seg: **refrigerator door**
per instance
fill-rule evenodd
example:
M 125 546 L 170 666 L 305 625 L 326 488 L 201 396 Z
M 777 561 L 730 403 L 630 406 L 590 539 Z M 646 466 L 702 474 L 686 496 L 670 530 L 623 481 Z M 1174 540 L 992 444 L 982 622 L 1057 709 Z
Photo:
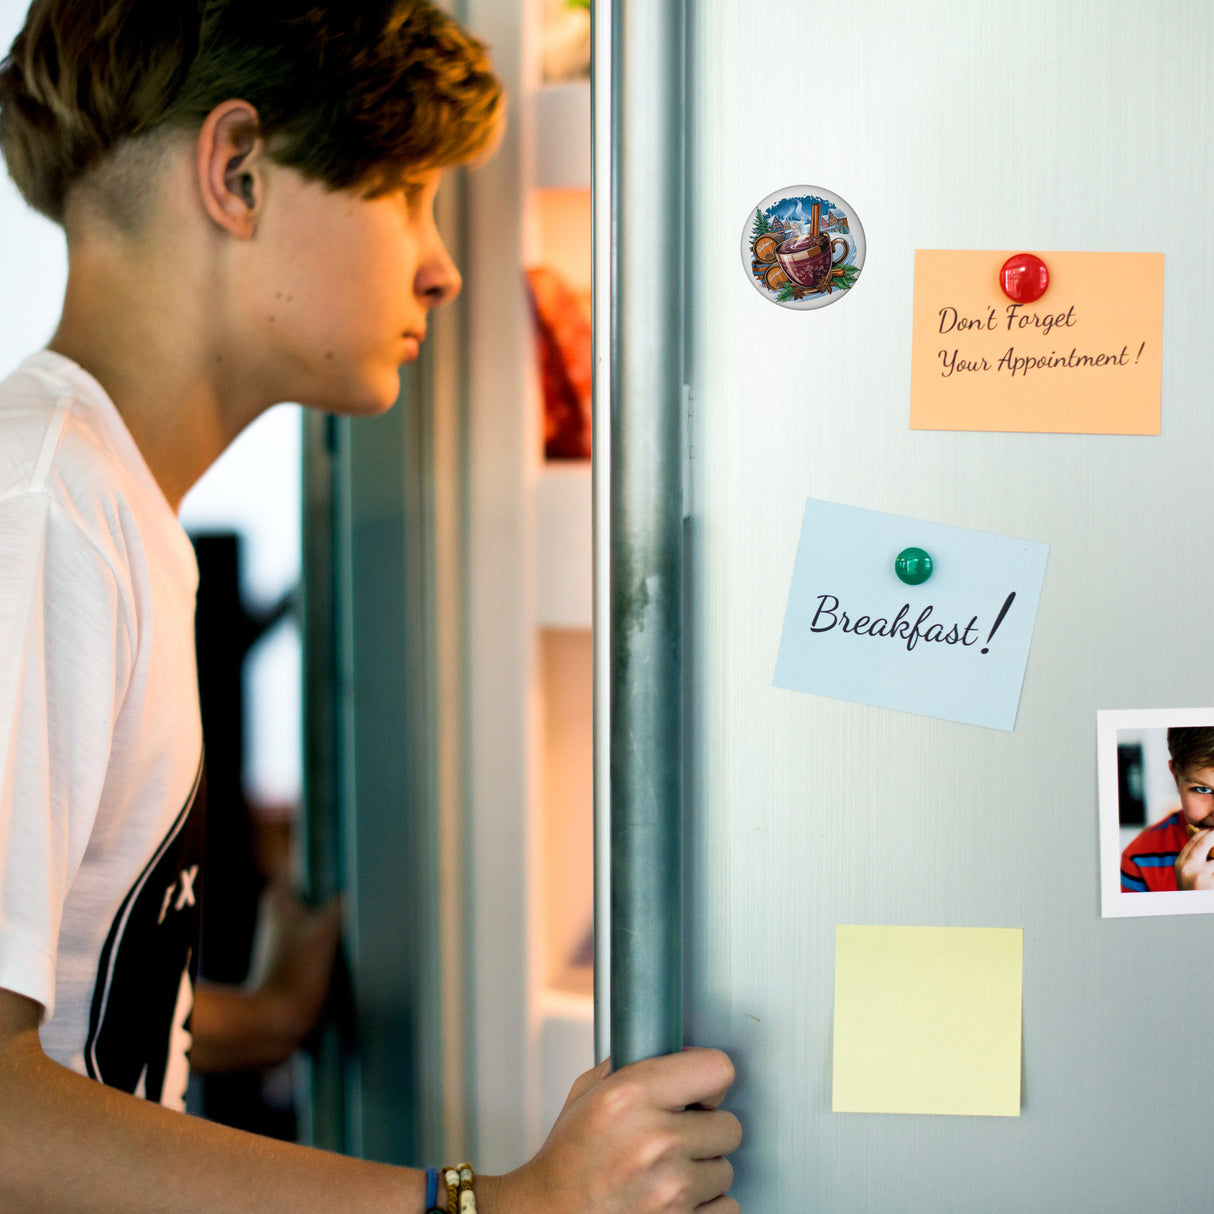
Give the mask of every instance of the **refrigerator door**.
M 1198 1210 L 1208 1203 L 1207 1131 L 1214 1103 L 1203 1047 L 1214 924 L 1205 914 L 1112 920 L 1100 918 L 1095 731 L 1097 709 L 1194 707 L 1214 702 L 1214 659 L 1208 633 L 1214 566 L 1208 522 L 1214 275 L 1209 230 L 1214 6 L 1182 0 L 1156 4 L 857 0 L 826 6 L 799 0 L 771 7 L 724 0 L 689 6 L 688 199 L 650 220 L 686 230 L 687 276 L 680 286 L 653 266 L 654 291 L 680 291 L 686 308 L 692 467 L 688 602 L 686 1037 L 730 1049 L 740 1073 L 731 1101 L 747 1127 L 734 1190 L 744 1210 L 955 1212 Z M 777 688 L 772 683 L 804 505 L 810 497 L 1050 544 L 1049 560 L 1014 730 L 1006 732 Z M 908 412 L 915 249 L 1161 251 L 1166 255 L 1161 436 L 911 431 Z M 837 924 L 1023 928 L 1023 1086 L 1018 1117 L 832 1113 L 833 992 Z M 752 207 L 772 191 L 807 182 L 835 191 L 855 206 L 867 236 L 867 260 L 858 283 L 839 303 L 810 312 L 776 307 L 753 289 L 738 249 Z

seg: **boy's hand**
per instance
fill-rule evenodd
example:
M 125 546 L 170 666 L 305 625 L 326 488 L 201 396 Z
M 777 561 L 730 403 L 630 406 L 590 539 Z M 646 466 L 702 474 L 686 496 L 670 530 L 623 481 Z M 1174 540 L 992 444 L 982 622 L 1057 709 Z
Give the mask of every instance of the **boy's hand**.
M 251 970 L 247 983 L 237 987 L 203 981 L 196 991 L 192 1025 L 191 1068 L 201 1074 L 276 1067 L 287 1060 L 318 1021 L 329 991 L 341 932 L 341 903 L 337 898 L 321 909 L 311 909 L 299 900 L 287 883 L 281 882 L 270 885 L 260 903 Z
M 288 882 L 279 879 L 267 887 L 260 902 L 248 984 L 251 990 L 279 996 L 290 1005 L 301 1040 L 318 1020 L 328 993 L 341 936 L 342 902 L 337 896 L 319 909 L 311 908 L 301 901 Z
M 1214 845 L 1214 830 L 1205 829 L 1192 836 L 1177 856 L 1175 867 L 1178 890 L 1199 890 L 1214 889 L 1214 860 L 1209 857 Z
M 542 1150 L 527 1164 L 508 1175 L 478 1180 L 478 1205 L 485 1214 L 515 1214 L 539 1210 L 557 1214 L 738 1214 L 737 1202 L 726 1196 L 734 1173 L 725 1157 L 741 1143 L 741 1128 L 735 1116 L 718 1108 L 735 1075 L 730 1060 L 718 1050 L 694 1048 L 678 1054 L 641 1061 L 610 1074 L 608 1061 L 586 1073 L 574 1084 L 565 1106 Z

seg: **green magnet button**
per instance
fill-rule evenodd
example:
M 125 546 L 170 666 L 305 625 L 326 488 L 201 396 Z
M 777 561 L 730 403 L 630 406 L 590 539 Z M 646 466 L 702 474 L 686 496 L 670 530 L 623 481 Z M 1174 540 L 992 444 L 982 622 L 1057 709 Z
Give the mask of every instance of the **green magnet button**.
M 908 547 L 899 553 L 894 562 L 894 567 L 898 578 L 907 585 L 918 586 L 929 579 L 933 570 L 933 562 L 931 556 L 923 549 L 916 547 Z

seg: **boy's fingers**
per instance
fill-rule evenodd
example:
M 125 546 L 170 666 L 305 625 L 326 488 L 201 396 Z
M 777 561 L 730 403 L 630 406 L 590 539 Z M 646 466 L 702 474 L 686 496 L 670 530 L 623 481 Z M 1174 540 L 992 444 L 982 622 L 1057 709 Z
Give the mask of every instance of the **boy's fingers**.
M 739 1214 L 740 1207 L 736 1200 L 727 1196 L 721 1196 L 712 1201 L 697 1207 L 696 1214 Z
M 1178 856 L 1178 863 L 1187 861 L 1196 854 L 1200 853 L 1200 857 L 1203 862 L 1208 859 L 1211 848 L 1214 848 L 1214 831 L 1208 828 L 1200 830 L 1187 841 Z
M 708 1160 L 727 1155 L 737 1150 L 741 1144 L 743 1135 L 741 1124 L 733 1114 L 726 1111 L 717 1110 L 712 1112 L 690 1112 L 684 1115 L 689 1125 L 688 1148 L 692 1158 L 698 1160 Z
M 573 1103 L 610 1074 L 610 1059 L 608 1058 L 590 1070 L 582 1074 L 573 1084 L 566 1101 L 566 1105 Z
M 1190 846 L 1196 845 L 1194 850 L 1198 852 L 1202 861 L 1209 861 L 1211 851 L 1214 847 L 1214 830 L 1206 828 L 1199 831 L 1190 841 Z
M 627 1076 L 643 1084 L 655 1104 L 670 1111 L 678 1111 L 693 1105 L 709 1111 L 718 1107 L 734 1080 L 734 1069 L 729 1057 L 719 1050 L 702 1047 L 689 1047 L 680 1053 L 657 1057 L 631 1064 L 616 1073 L 620 1076 Z
M 719 1158 L 699 1162 L 695 1165 L 692 1198 L 698 1210 L 707 1203 L 727 1193 L 733 1182 L 733 1167 L 727 1160 Z

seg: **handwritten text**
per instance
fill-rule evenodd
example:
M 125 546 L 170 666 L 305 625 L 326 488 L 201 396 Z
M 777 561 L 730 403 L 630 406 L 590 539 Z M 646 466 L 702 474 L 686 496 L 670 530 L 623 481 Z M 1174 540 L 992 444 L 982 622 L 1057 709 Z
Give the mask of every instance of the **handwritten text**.
M 932 604 L 924 607 L 912 623 L 910 603 L 904 603 L 893 618 L 861 615 L 853 619 L 842 609 L 838 598 L 830 593 L 817 596 L 818 605 L 810 624 L 810 631 L 816 633 L 829 632 L 837 627 L 844 633 L 874 637 L 890 637 L 905 641 L 907 651 L 913 651 L 919 642 L 972 645 L 979 640 L 976 614 L 963 628 L 958 622 L 947 625 L 939 622 L 929 623 L 934 611 Z

